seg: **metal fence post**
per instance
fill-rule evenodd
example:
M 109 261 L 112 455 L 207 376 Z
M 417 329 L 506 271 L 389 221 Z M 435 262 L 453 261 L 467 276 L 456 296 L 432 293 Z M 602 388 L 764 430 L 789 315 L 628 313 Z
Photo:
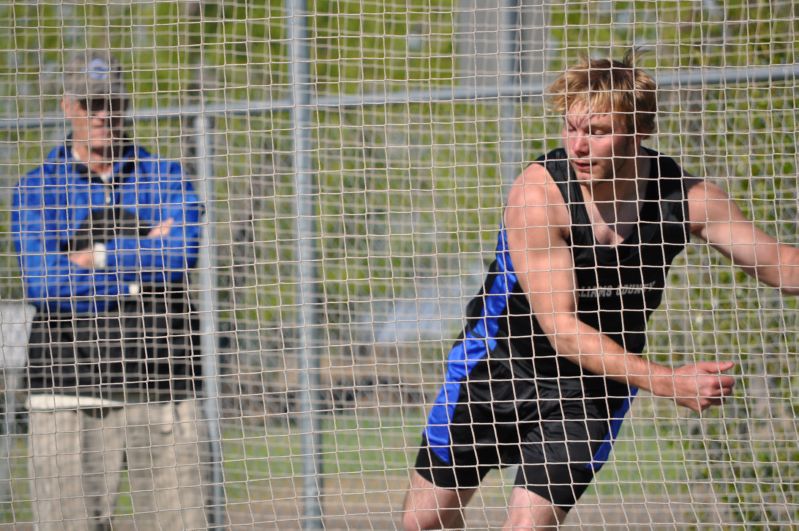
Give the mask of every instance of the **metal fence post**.
M 519 0 L 503 0 L 500 9 L 499 57 L 500 67 L 500 87 L 521 87 L 520 58 L 520 9 Z M 500 98 L 500 127 L 501 173 L 502 181 L 505 187 L 509 187 L 521 171 L 521 140 L 520 129 L 517 123 L 517 97 L 514 93 Z
M 213 208 L 210 203 L 214 197 L 212 152 L 209 136 L 209 123 L 211 119 L 201 114 L 194 119 L 197 153 L 197 171 L 205 212 L 198 263 L 199 310 L 201 329 L 202 366 L 204 389 L 203 411 L 208 429 L 211 464 L 211 485 L 209 515 L 209 527 L 213 529 L 223 529 L 225 522 L 225 501 L 221 431 L 219 421 L 217 343 L 215 318 L 217 305 L 214 270 L 215 262 L 212 250 L 214 222 Z
M 302 525 L 304 529 L 323 529 L 321 500 L 320 495 L 322 478 L 321 423 L 318 411 L 320 380 L 319 370 L 321 341 L 319 331 L 321 316 L 316 306 L 320 297 L 318 286 L 320 281 L 316 267 L 318 230 L 314 209 L 315 194 L 314 177 L 312 173 L 311 100 L 310 52 L 308 43 L 307 10 L 306 0 L 289 0 L 287 7 L 289 30 L 292 139 L 293 143 L 293 165 L 296 187 L 296 259 L 298 263 L 298 303 L 300 308 L 299 323 L 299 420 L 303 466 L 303 491 L 304 504 Z

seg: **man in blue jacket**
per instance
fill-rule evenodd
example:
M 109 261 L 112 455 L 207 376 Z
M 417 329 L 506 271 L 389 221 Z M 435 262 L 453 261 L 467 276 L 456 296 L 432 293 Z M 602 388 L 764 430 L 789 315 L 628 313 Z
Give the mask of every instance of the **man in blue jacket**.
M 197 320 L 188 297 L 188 276 L 197 263 L 202 206 L 190 182 L 185 179 L 179 163 L 158 159 L 126 136 L 124 116 L 128 103 L 122 70 L 107 51 L 85 51 L 65 68 L 62 109 L 72 128 L 68 141 L 49 152 L 44 164 L 22 177 L 14 193 L 13 232 L 27 298 L 38 309 L 29 344 L 30 471 L 35 522 L 39 529 L 89 529 L 109 527 L 118 493 L 121 469 L 127 464 L 136 526 L 145 529 L 206 528 L 199 446 L 203 439 L 201 416 L 196 401 L 201 385 Z

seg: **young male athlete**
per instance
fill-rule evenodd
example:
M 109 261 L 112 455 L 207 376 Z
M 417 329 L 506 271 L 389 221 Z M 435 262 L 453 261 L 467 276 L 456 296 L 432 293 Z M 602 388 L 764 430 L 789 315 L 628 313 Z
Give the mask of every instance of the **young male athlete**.
M 699 412 L 718 403 L 733 390 L 732 362 L 702 362 L 672 368 L 643 359 L 647 319 L 660 303 L 670 265 L 693 235 L 710 244 L 755 278 L 786 293 L 799 294 L 799 249 L 780 243 L 756 227 L 718 186 L 686 174 L 675 161 L 641 145 L 655 131 L 656 87 L 653 78 L 635 66 L 630 53 L 622 61 L 586 60 L 566 71 L 550 88 L 554 110 L 564 115 L 563 146 L 536 161 L 519 176 L 510 191 L 495 257 L 482 290 L 467 306 L 467 325 L 449 354 L 445 382 L 431 410 L 405 502 L 403 524 L 406 529 L 462 526 L 462 511 L 489 470 L 506 465 L 519 464 L 504 527 L 518 529 L 555 527 L 560 523 L 609 456 L 611 444 L 638 388 Z

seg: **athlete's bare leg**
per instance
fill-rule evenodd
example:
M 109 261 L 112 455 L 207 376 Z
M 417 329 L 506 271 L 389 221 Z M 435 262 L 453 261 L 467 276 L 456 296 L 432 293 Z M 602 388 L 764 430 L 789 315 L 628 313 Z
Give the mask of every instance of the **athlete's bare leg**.
M 440 529 L 463 528 L 463 515 L 462 508 L 467 504 L 477 489 L 446 489 L 437 487 L 414 471 L 411 480 L 411 484 L 404 503 L 402 521 L 405 531 L 413 531 L 425 529 Z
M 508 517 L 502 530 L 555 530 L 565 518 L 567 513 L 562 509 L 553 505 L 550 501 L 538 495 L 523 488 L 515 487 L 512 491 L 508 507 Z

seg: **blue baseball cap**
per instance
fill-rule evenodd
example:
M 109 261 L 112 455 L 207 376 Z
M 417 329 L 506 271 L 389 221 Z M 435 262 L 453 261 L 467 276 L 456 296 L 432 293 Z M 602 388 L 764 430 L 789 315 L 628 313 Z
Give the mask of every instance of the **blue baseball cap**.
M 76 53 L 74 57 L 64 68 L 64 94 L 76 98 L 93 98 L 98 97 L 127 99 L 128 95 L 125 85 L 124 73 L 118 60 L 112 56 L 108 50 L 83 50 Z

